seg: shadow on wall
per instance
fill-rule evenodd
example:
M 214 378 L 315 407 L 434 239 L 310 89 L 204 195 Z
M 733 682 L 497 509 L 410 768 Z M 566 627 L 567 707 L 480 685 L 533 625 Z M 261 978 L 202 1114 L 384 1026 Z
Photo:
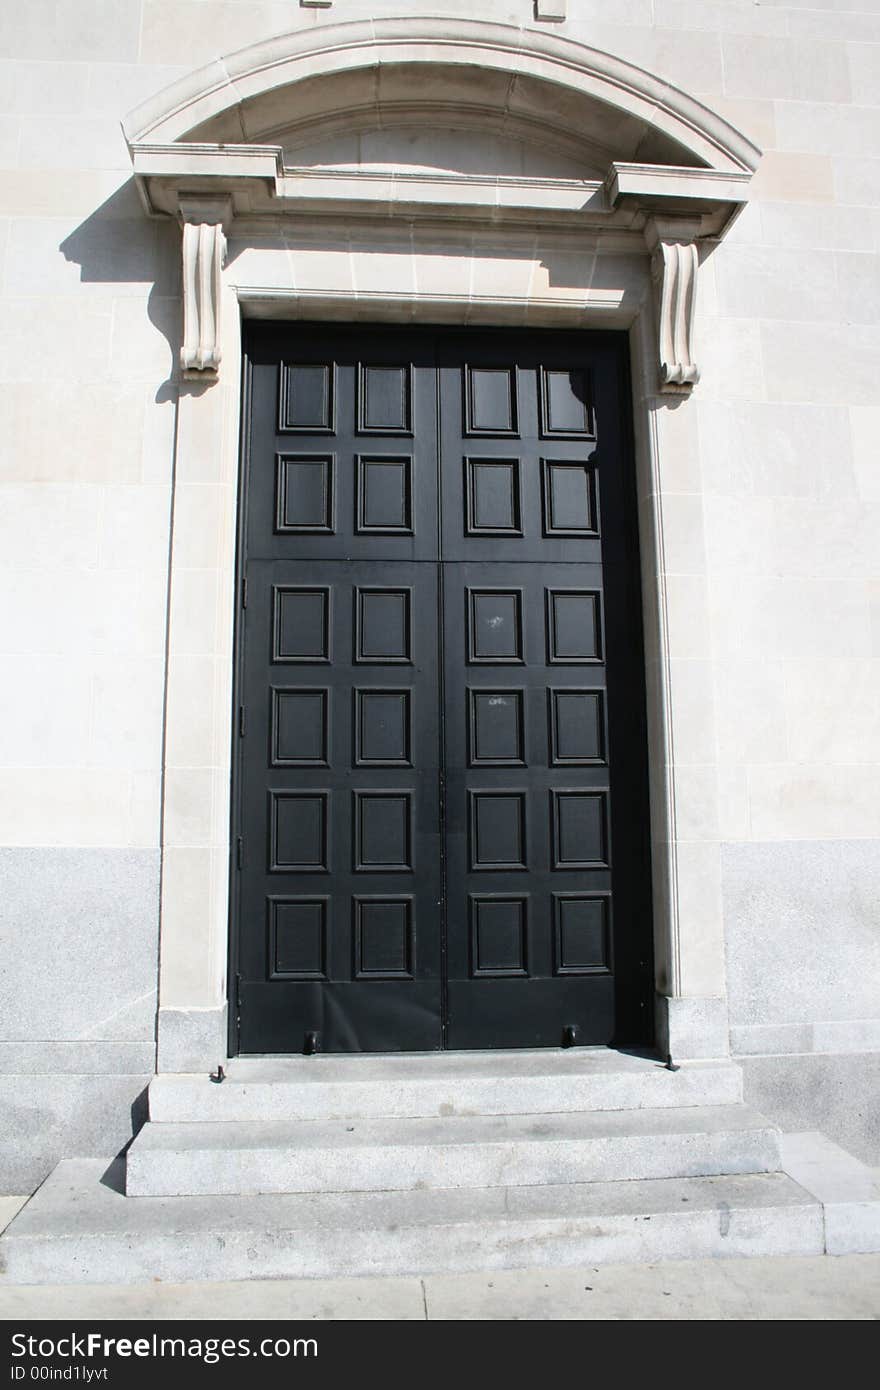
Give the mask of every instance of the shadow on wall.
M 314 291 L 305 301 L 295 298 L 296 258 L 339 257 L 342 285 L 357 254 L 372 262 L 386 254 L 394 259 L 393 279 L 389 280 L 389 298 L 400 289 L 400 257 L 419 257 L 418 290 L 430 297 L 453 296 L 441 315 L 445 321 L 526 322 L 524 303 L 531 297 L 561 323 L 578 323 L 584 308 L 584 288 L 589 286 L 593 302 L 590 312 L 598 327 L 611 326 L 602 320 L 602 306 L 615 315 L 615 326 L 636 316 L 644 291 L 643 263 L 638 255 L 597 254 L 589 236 L 581 248 L 553 244 L 552 227 L 539 251 L 532 233 L 497 239 L 490 228 L 475 234 L 473 230 L 390 228 L 378 222 L 343 233 L 332 227 L 317 236 L 312 223 L 294 222 L 287 233 L 260 234 L 252 243 L 232 238 L 227 263 L 235 280 L 234 266 L 243 256 L 265 253 L 267 266 L 277 265 L 278 254 L 291 259 L 275 289 L 294 291 L 290 302 L 274 307 L 278 318 L 327 316 L 327 307 L 313 308 Z M 181 308 L 180 230 L 173 220 L 147 219 L 133 179 L 129 179 L 61 242 L 59 249 L 67 261 L 79 266 L 82 284 L 119 285 L 121 310 L 116 316 L 113 350 L 119 379 L 156 381 L 156 403 L 174 402 L 182 389 L 192 393 L 208 389 L 212 382 L 182 382 L 178 364 L 182 333 Z M 381 293 L 357 304 L 343 298 L 331 317 L 369 321 L 371 300 L 382 299 Z M 405 317 L 418 318 L 414 261 L 412 309 Z M 157 356 L 154 331 L 164 339 L 168 356 Z M 148 287 L 145 317 L 139 306 L 138 287 Z M 245 273 L 244 279 L 267 284 L 262 267 L 258 277 Z M 388 317 L 376 306 L 375 317 Z
M 120 369 L 119 377 L 156 379 L 164 370 L 164 379 L 157 383 L 156 403 L 166 403 L 177 399 L 180 384 L 177 369 L 180 340 L 180 233 L 174 222 L 147 219 L 133 179 L 129 179 L 60 243 L 59 250 L 68 262 L 79 265 L 81 283 L 128 286 L 128 294 L 120 293 L 120 300 L 130 297 L 133 305 L 139 303 L 137 287 L 150 285 L 147 300 L 147 322 L 135 312 L 114 327 L 113 353 L 126 352 L 131 364 L 131 375 Z M 155 328 L 168 346 L 168 362 L 151 374 L 149 367 L 155 357 L 155 344 L 147 337 Z M 116 341 L 116 334 L 127 333 L 127 341 Z

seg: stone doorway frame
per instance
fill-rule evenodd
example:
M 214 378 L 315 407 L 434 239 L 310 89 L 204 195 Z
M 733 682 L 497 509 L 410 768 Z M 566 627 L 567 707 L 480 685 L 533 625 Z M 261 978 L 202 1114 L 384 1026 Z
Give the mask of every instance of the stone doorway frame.
M 707 602 L 699 516 L 673 504 L 667 480 L 693 447 L 686 398 L 699 379 L 693 337 L 699 264 L 716 247 L 743 204 L 761 152 L 722 119 L 661 80 L 610 56 L 537 30 L 477 22 L 411 18 L 316 27 L 256 45 L 204 68 L 131 113 L 123 124 L 147 215 L 178 219 L 182 228 L 183 331 L 175 442 L 163 784 L 158 1071 L 205 1072 L 227 1057 L 227 1024 L 233 644 L 241 391 L 241 317 L 626 329 L 630 339 L 647 683 L 658 1046 L 678 1059 L 719 1057 L 729 1053 L 714 756 L 681 758 L 677 750 L 709 657 Z M 561 137 L 576 115 L 590 135 L 583 148 L 608 166 L 596 181 L 287 169 L 280 146 L 262 140 L 294 115 L 308 125 L 316 100 L 354 112 L 367 82 L 366 120 L 380 108 L 379 80 L 391 106 L 395 75 L 414 72 L 427 92 L 435 78 L 454 112 L 458 86 L 486 73 L 505 103 L 494 115 L 513 132 L 531 129 L 554 110 Z M 715 749 L 713 711 L 700 708 L 703 748 Z

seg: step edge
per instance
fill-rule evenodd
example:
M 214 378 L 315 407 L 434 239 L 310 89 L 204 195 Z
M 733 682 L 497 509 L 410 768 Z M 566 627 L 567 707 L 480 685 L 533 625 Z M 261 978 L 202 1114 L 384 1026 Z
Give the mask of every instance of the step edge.
M 528 1111 L 488 1115 L 467 1113 L 444 1116 L 368 1116 L 359 1123 L 373 1127 L 404 1128 L 411 1132 L 405 1140 L 395 1137 L 368 1136 L 364 1143 L 410 1147 L 423 1143 L 430 1147 L 447 1147 L 458 1143 L 491 1142 L 546 1142 L 555 1136 L 548 1135 L 532 1137 L 515 1135 L 496 1139 L 455 1138 L 454 1131 L 498 1121 L 531 1118 L 542 1124 L 551 1123 L 555 1116 L 567 1122 L 576 1114 L 593 1117 L 631 1115 L 634 1122 L 633 1131 L 613 1128 L 608 1135 L 598 1131 L 583 1138 L 626 1138 L 650 1135 L 650 1119 L 670 1121 L 681 1110 L 682 1133 L 698 1134 L 698 1123 L 704 1119 L 711 1130 L 713 1120 L 736 1119 L 726 1131 L 732 1134 L 765 1130 L 780 1134 L 779 1127 L 758 1111 L 737 1102 L 714 1106 L 639 1107 L 634 1109 L 550 1111 Z M 313 1140 L 322 1127 L 333 1127 L 357 1117 L 340 1116 L 308 1119 L 244 1120 L 240 1119 L 151 1121 L 140 1130 L 129 1150 L 168 1152 L 176 1139 L 194 1141 L 206 1136 L 200 1132 L 209 1131 L 228 1148 L 249 1147 L 236 1142 L 241 1139 L 254 1143 L 253 1130 L 258 1127 L 264 1132 L 258 1139 L 275 1145 L 277 1140 L 295 1147 L 308 1133 Z M 424 1129 L 428 1126 L 441 1125 L 454 1133 L 435 1140 L 420 1139 L 417 1127 Z M 332 1134 L 347 1150 L 360 1147 L 360 1139 L 348 1140 Z M 678 1133 L 673 1127 L 659 1131 L 664 1135 Z M 205 1149 L 210 1151 L 214 1146 L 206 1144 Z M 712 1132 L 722 1132 L 723 1125 Z

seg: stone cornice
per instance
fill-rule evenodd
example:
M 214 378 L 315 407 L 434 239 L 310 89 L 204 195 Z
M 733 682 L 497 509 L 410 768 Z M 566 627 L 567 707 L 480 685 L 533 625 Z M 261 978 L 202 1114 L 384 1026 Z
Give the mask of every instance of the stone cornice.
M 239 229 L 246 240 L 306 218 L 348 226 L 378 220 L 403 227 L 417 223 L 565 235 L 610 251 L 628 239 L 642 256 L 647 243 L 658 288 L 658 378 L 661 391 L 688 391 L 699 378 L 692 343 L 700 242 L 720 239 L 740 211 L 760 152 L 727 122 L 669 84 L 621 60 L 541 30 L 470 21 L 402 17 L 298 31 L 240 51 L 188 77 L 132 113 L 124 123 L 137 185 L 148 215 L 175 218 L 183 224 L 184 342 L 181 359 L 185 372 L 216 372 L 219 362 L 220 290 L 226 231 Z M 488 111 L 506 119 L 515 100 L 525 100 L 522 114 L 540 112 L 562 137 L 579 130 L 595 161 L 584 168 L 607 169 L 604 179 L 540 178 L 285 166 L 281 145 L 260 142 L 328 115 L 354 111 L 332 84 L 356 73 L 361 86 L 351 99 L 364 105 L 364 74 L 376 77 L 372 97 L 378 121 L 383 101 L 395 101 L 394 75 L 417 69 L 427 102 L 441 90 L 453 117 L 459 102 L 480 98 Z M 654 161 L 609 157 L 650 151 Z M 461 90 L 461 73 L 471 73 L 470 90 Z M 487 74 L 474 93 L 473 72 Z M 531 95 L 516 99 L 517 84 Z
M 747 198 L 749 175 L 660 165 L 613 163 L 604 181 L 543 178 L 490 177 L 389 171 L 339 171 L 283 167 L 281 147 L 198 143 L 142 144 L 132 147 L 134 175 L 149 215 L 180 217 L 180 202 L 196 192 L 229 198 L 232 217 L 253 218 L 303 215 L 452 219 L 457 222 L 549 224 L 601 231 L 641 229 L 649 215 L 679 213 L 698 217 L 700 237 L 720 237 Z

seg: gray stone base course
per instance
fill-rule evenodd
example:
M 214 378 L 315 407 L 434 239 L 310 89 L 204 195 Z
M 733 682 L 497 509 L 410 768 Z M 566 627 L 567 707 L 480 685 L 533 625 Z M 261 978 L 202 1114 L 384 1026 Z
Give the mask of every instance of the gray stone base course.
M 757 1056 L 737 1058 L 743 1072 L 746 1101 L 786 1131 L 818 1130 L 868 1164 L 880 1165 L 880 1052 Z
M 237 1058 L 229 1061 L 225 1083 L 213 1084 L 207 1075 L 158 1075 L 150 1085 L 149 1108 L 152 1122 L 306 1120 L 313 1119 L 559 1113 L 581 1110 L 629 1110 L 652 1107 L 733 1105 L 742 1100 L 742 1069 L 729 1062 L 689 1062 L 672 1072 L 656 1059 L 606 1050 L 593 1051 L 432 1054 L 386 1057 L 336 1057 Z
M 751 1255 L 820 1254 L 824 1249 L 822 1204 L 783 1174 L 597 1183 L 577 1185 L 378 1193 L 128 1199 L 120 1193 L 121 1171 L 87 1159 L 61 1163 L 0 1239 L 5 1281 L 16 1283 L 128 1283 L 146 1280 L 180 1281 L 448 1273 L 548 1265 L 567 1267 L 605 1263 Z
M 140 1133 L 127 1153 L 126 1185 L 129 1196 L 407 1190 L 422 1188 L 503 1187 L 727 1174 L 771 1172 L 779 1168 L 779 1134 L 763 1117 L 741 1105 L 527 1115 L 493 1115 L 301 1121 L 150 1123 Z
M 146 1117 L 146 1088 L 150 1079 L 149 1073 L 138 1075 L 69 1074 L 51 1075 L 0 1075 L 0 1114 L 3 1118 L 0 1146 L 0 1193 L 29 1193 L 42 1181 L 62 1157 L 114 1154 L 124 1147 Z

